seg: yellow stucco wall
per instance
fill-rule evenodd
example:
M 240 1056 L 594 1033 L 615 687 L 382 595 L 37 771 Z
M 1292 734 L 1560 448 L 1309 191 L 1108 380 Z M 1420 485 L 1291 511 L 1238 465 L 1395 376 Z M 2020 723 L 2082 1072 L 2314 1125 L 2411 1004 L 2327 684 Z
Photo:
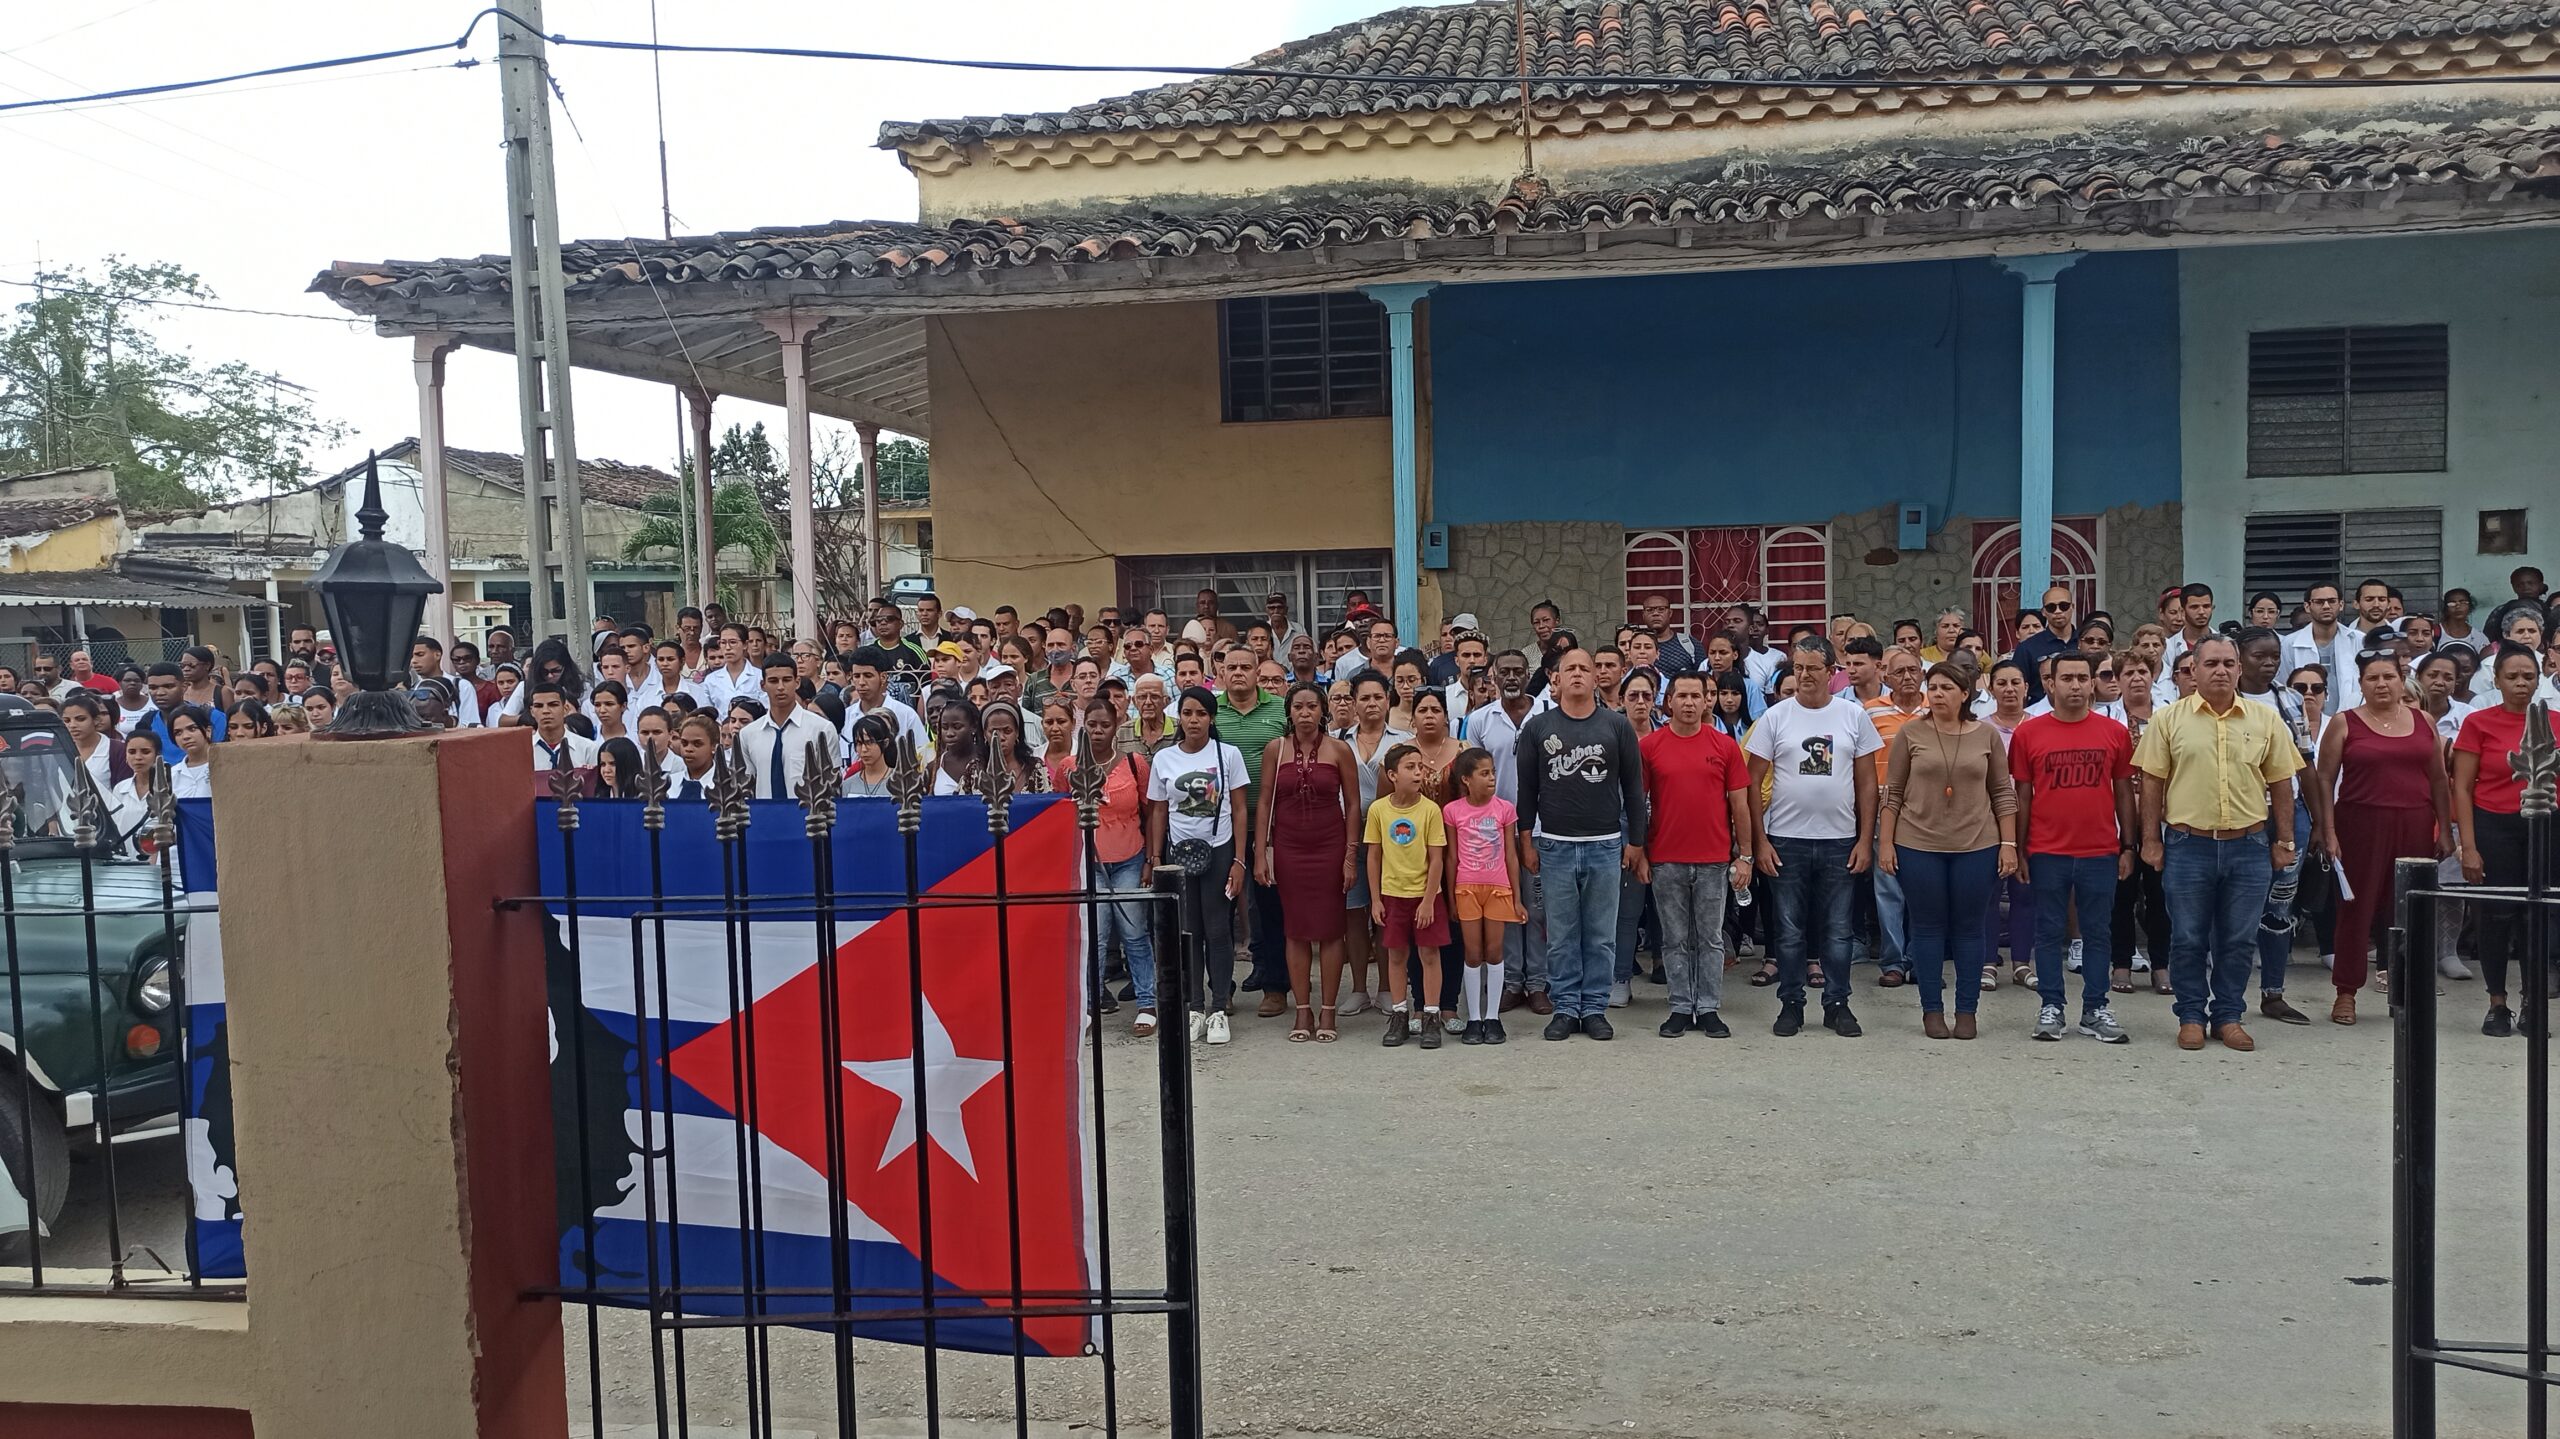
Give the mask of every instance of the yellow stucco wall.
M 1076 602 L 1092 607 L 1115 597 L 1118 555 L 1386 548 L 1390 541 L 1391 453 L 1387 419 L 1227 424 L 1220 419 L 1217 306 L 1205 301 L 945 318 L 927 323 L 933 413 L 934 577 L 944 600 L 983 608 L 1006 601 L 1026 609 Z
M 8 541 L 11 554 L 6 568 L 15 573 L 59 573 L 104 569 L 110 559 L 130 545 L 122 516 L 107 514 L 42 535 Z

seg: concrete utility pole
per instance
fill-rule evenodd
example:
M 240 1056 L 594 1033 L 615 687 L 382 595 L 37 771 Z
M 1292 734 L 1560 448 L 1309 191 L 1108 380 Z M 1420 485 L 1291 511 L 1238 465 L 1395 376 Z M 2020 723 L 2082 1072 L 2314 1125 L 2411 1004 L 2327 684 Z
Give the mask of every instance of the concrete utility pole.
M 574 436 L 569 345 L 557 208 L 542 0 L 519 0 L 498 24 L 511 248 L 511 283 L 523 443 L 531 639 L 563 633 L 582 662 L 591 627 L 581 479 Z M 555 614 L 551 594 L 555 581 L 562 590 L 563 608 Z

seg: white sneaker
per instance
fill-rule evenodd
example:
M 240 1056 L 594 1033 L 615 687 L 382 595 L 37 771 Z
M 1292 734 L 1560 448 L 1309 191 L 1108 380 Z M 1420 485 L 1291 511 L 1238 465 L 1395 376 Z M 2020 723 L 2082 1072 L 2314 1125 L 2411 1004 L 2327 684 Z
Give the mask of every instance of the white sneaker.
M 2078 939 L 2069 940 L 2066 968 L 2067 972 L 2075 974 L 2082 972 L 2083 964 L 2083 941 Z
M 1193 1011 L 1189 1018 L 1189 1037 L 1193 1043 L 1200 1043 L 1206 1035 L 1209 1016 L 1203 1012 Z
M 2132 953 L 2130 968 L 2135 972 L 2140 973 L 2148 972 L 2152 967 L 2151 959 L 2145 951 L 2138 947 Z
M 1338 1016 L 1344 1018 L 1355 1016 L 1364 1012 L 1370 1007 L 1368 997 L 1363 991 L 1351 990 L 1344 996 L 1338 1010 Z
M 1205 1042 L 1210 1045 L 1225 1045 L 1231 1041 L 1231 1030 L 1228 1016 L 1223 1013 L 1212 1013 L 1206 1016 Z
M 1627 1007 L 1631 1002 L 1630 984 L 1626 982 L 1613 983 L 1608 1002 L 1608 1007 Z
M 2335 953 L 2323 953 L 2321 957 L 2321 963 L 2324 971 L 2334 972 Z
M 2439 974 L 2444 978 L 2456 980 L 2468 980 L 2474 978 L 2473 972 L 2457 954 L 2448 951 L 2440 956 L 2438 967 Z

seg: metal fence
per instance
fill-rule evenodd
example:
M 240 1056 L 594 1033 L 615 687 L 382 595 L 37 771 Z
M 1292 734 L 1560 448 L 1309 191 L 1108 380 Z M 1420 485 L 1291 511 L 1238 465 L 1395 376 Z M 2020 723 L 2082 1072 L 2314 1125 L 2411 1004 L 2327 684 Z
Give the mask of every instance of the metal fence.
M 45 642 L 29 638 L 0 638 L 0 664 L 10 667 L 22 680 L 30 676 L 33 659 L 40 653 L 60 661 L 68 674 L 68 657 L 75 649 L 89 652 L 94 670 L 112 676 L 127 662 L 146 666 L 162 662 L 176 662 L 185 649 L 196 643 L 192 636 L 133 639 L 94 639 L 85 644 Z
M 558 920 L 551 981 L 560 1055 L 555 1097 L 569 1226 L 560 1299 L 582 1308 L 587 1432 L 737 1433 L 705 1405 L 742 1406 L 745 1433 L 773 1435 L 781 1408 L 826 1409 L 839 1432 L 920 1407 L 929 1434 L 964 1410 L 1061 1418 L 1116 1436 L 1129 1406 L 1121 1384 L 1133 1326 L 1160 1329 L 1162 1392 L 1143 1406 L 1144 1421 L 1186 1439 L 1203 1433 L 1189 1034 L 1183 1022 L 1185 975 L 1198 972 L 1201 888 L 1170 867 L 1148 888 L 1102 888 L 1093 851 L 1111 758 L 1077 768 L 1066 799 L 1025 798 L 999 766 L 971 779 L 985 833 L 975 866 L 932 878 L 920 842 L 933 777 L 902 744 L 887 798 L 840 799 L 832 745 L 812 743 L 795 807 L 758 803 L 744 746 L 716 752 L 704 806 L 670 806 L 662 756 L 651 746 L 637 799 L 590 799 L 564 753 L 550 787 L 560 880 L 538 899 Z M 1162 1013 L 1152 1084 L 1161 1246 L 1130 1244 L 1109 1150 L 1114 1097 L 1099 1018 L 1105 907 L 1143 917 L 1156 949 Z M 990 962 L 992 981 L 965 990 L 983 1046 L 990 1014 L 1003 1067 L 949 1102 L 955 1107 L 983 1088 L 1001 1091 L 1001 1161 L 984 1130 L 958 1136 L 968 1182 L 1001 1163 L 1001 1218 L 958 1231 L 937 1187 L 961 1176 L 927 1152 L 946 1140 L 929 1090 L 954 1043 L 925 998 L 938 973 Z M 1026 1183 L 1026 1152 L 1056 1137 L 1016 1051 L 1044 1032 L 1037 1002 L 1064 980 L 1081 992 L 1081 1093 L 1064 1097 L 1083 1122 L 1086 1161 L 1068 1185 Z M 849 1152 L 847 1033 L 864 1024 L 904 1039 L 886 1082 L 907 1088 L 899 1115 L 915 1160 L 911 1194 L 875 1152 Z M 827 1233 L 791 1232 L 776 1212 L 768 1149 L 794 1077 L 808 1075 L 796 1149 L 822 1177 Z M 700 939 L 714 925 L 732 1022 L 710 1033 L 709 1071 L 678 1078 L 682 1059 L 707 1038 L 678 1005 L 669 955 Z M 895 1236 L 913 1278 L 884 1283 L 853 1268 L 854 1185 L 886 1183 L 915 1228 Z M 1090 1221 L 1091 1258 L 1077 1283 L 1026 1278 L 1035 1220 L 1065 1204 Z M 776 1014 L 755 998 L 776 982 L 778 935 L 814 949 L 815 994 Z M 857 932 L 895 936 L 904 953 L 876 994 L 840 971 Z M 645 1310 L 648 1373 L 610 1369 L 605 1316 L 615 1309 Z M 700 1090 L 724 1094 L 718 1153 L 679 1158 Z M 1042 914 L 1077 919 L 1081 952 L 1028 953 L 1019 929 Z M 604 1024 L 580 1007 L 591 984 L 626 986 L 635 1010 Z M 827 1345 L 827 1362 L 776 1360 L 777 1333 Z M 596 859 L 600 811 L 615 806 L 623 854 Z M 1065 872 L 1057 868 L 1059 805 L 1073 805 Z M 690 1191 L 680 1175 L 723 1170 L 719 1192 Z M 631 1221 L 636 1186 L 642 1243 L 600 1232 Z M 580 880 L 616 870 L 621 887 L 607 897 Z M 983 944 L 939 939 L 983 918 Z M 777 864 L 772 825 L 795 821 Z M 1161 1273 L 1161 1284 L 1129 1284 L 1132 1267 Z M 976 1399 L 953 1398 L 953 1365 Z M 599 1217 L 599 1200 L 618 1203 L 620 1220 Z M 695 1226 L 728 1225 L 713 1245 Z
M 0 1267 L 0 1292 L 159 1297 L 240 1298 L 237 1281 L 207 1282 L 198 1263 L 196 1228 L 185 1189 L 189 1131 L 196 1116 L 189 1078 L 188 979 L 184 936 L 189 925 L 213 922 L 211 906 L 194 903 L 177 885 L 175 803 L 164 766 L 136 786 L 148 802 L 138 814 L 112 810 L 78 766 L 42 763 L 49 735 L 12 732 L 0 740 L 0 983 Z
M 2555 835 L 2555 771 L 2560 765 L 2545 705 L 2535 703 L 2513 768 L 2525 785 L 2521 811 L 2525 830 L 2522 885 L 2439 888 L 2435 860 L 2400 860 L 2395 884 L 2400 893 L 2391 989 L 2396 1013 L 2393 1181 L 2393 1431 L 2397 1439 L 2431 1439 L 2438 1431 L 2438 1373 L 2446 1367 L 2524 1382 L 2526 1439 L 2547 1439 L 2550 1397 L 2555 1380 L 2550 1322 L 2550 1076 L 2553 970 L 2560 962 L 2552 911 L 2560 904 L 2560 835 Z M 2522 1216 L 2525 1289 L 2520 1340 L 2447 1338 L 2439 1333 L 2437 1211 L 2440 1134 L 2436 974 L 2444 906 L 2468 905 L 2481 933 L 2482 949 L 2521 950 L 2519 1029 L 2525 1034 L 2522 1148 L 2525 1164 Z

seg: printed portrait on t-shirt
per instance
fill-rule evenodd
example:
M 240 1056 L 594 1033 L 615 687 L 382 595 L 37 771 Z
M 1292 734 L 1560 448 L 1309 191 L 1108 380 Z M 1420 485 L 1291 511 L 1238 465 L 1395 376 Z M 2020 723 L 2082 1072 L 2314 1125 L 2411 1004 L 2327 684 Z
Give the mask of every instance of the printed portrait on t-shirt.
M 1805 738 L 1802 742 L 1804 752 L 1797 773 L 1808 776 L 1831 776 L 1834 771 L 1834 738 L 1825 734 Z
M 1217 772 L 1214 768 L 1189 772 L 1176 777 L 1172 782 L 1176 795 L 1174 806 L 1175 812 L 1188 818 L 1211 819 L 1218 815 L 1221 802 Z

